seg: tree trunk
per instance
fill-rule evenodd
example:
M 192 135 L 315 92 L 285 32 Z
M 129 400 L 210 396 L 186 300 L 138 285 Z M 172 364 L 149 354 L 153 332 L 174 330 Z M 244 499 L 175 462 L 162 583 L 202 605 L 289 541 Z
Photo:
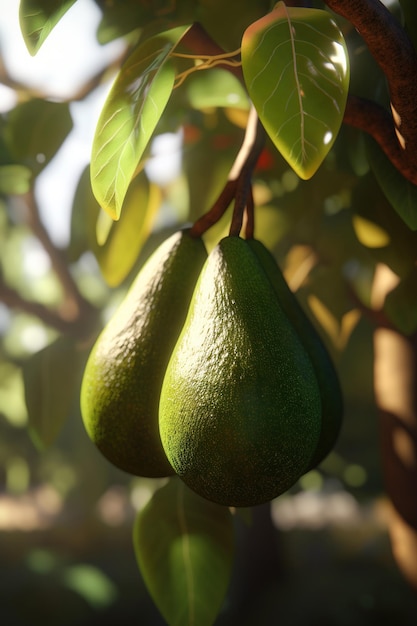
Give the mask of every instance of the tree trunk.
M 411 585 L 417 590 L 417 336 L 405 337 L 395 330 L 379 327 L 374 332 L 374 376 L 375 398 L 379 412 L 382 465 L 386 491 L 391 501 L 389 524 L 389 529 L 393 554 L 400 570 Z M 372 304 L 378 308 L 392 287 L 392 275 L 385 265 L 376 272 Z

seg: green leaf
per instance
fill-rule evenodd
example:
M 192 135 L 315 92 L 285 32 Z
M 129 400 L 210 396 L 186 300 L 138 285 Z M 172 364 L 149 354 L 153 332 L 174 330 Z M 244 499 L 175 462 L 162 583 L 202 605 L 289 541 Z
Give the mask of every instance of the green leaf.
M 229 509 L 207 501 L 193 493 L 179 479 L 174 478 L 154 494 L 151 500 L 138 515 L 134 529 L 134 542 L 137 561 L 146 585 L 157 607 L 170 626 L 209 626 L 213 623 L 221 607 L 229 582 L 233 557 L 233 530 L 232 517 Z
M 259 117 L 272 141 L 297 174 L 304 179 L 310 179 L 318 169 L 334 143 L 342 123 L 349 83 L 349 67 L 348 54 L 344 38 L 339 28 L 329 13 L 322 10 L 286 7 L 283 2 L 279 2 L 273 11 L 248 27 L 244 34 L 242 42 L 242 66 L 245 80 L 249 94 L 257 110 Z
M 55 26 L 76 0 L 21 0 L 19 10 L 20 27 L 29 53 L 33 56 L 37 53 L 44 42 Z
M 41 99 L 32 99 L 17 106 L 8 113 L 7 124 L 4 130 L 4 139 L 12 159 L 29 168 L 35 177 L 39 174 L 54 156 L 71 130 L 73 126 L 68 104 L 52 102 Z
M 96 224 L 100 210 L 101 210 L 91 190 L 90 171 L 89 164 L 83 171 L 79 179 L 75 192 L 71 212 L 70 241 L 67 250 L 67 257 L 70 263 L 78 261 L 82 254 L 91 250 L 91 233 L 95 233 Z
M 91 190 L 90 170 L 88 166 L 81 176 L 74 197 L 71 224 L 71 236 L 70 249 L 71 261 L 77 260 L 83 252 L 91 250 L 96 258 L 105 281 L 111 287 L 119 286 L 132 269 L 146 240 L 149 235 L 156 215 L 162 201 L 161 190 L 155 185 L 149 183 L 144 171 L 140 172 L 128 189 L 123 206 L 120 219 L 116 222 L 106 213 L 102 211 Z
M 175 71 L 170 59 L 171 53 L 188 27 L 181 27 L 164 35 L 148 40 L 134 51 L 122 67 L 109 94 L 100 116 L 93 141 L 91 175 L 93 192 L 100 205 L 115 220 L 119 219 L 126 192 L 172 92 L 175 78 Z
M 151 36 L 163 32 L 181 25 L 193 23 L 197 19 L 199 8 L 194 0 L 177 0 L 170 2 L 163 0 L 159 2 L 138 2 L 138 0 L 119 0 L 115 2 L 109 2 L 105 0 L 96 0 L 100 6 L 102 13 L 102 18 L 97 31 L 97 38 L 99 43 L 103 44 L 128 34 L 140 28 L 142 39 L 146 28 L 146 35 Z
M 398 214 L 411 230 L 417 230 L 417 186 L 406 180 L 390 161 L 374 140 L 367 135 L 365 139 L 368 159 L 372 170 L 383 192 L 387 199 Z
M 2 165 L 0 168 L 0 193 L 9 194 L 23 194 L 29 191 L 31 184 L 32 172 L 26 167 L 22 165 Z
M 187 92 L 188 98 L 192 107 L 199 110 L 214 107 L 226 107 L 248 109 L 250 104 L 247 94 L 239 80 L 227 71 L 220 69 L 210 69 L 212 70 L 201 73 L 196 72 L 187 79 Z
M 132 183 L 127 193 L 123 207 L 123 211 L 119 221 L 115 222 L 104 211 L 100 212 L 96 228 L 97 236 L 94 251 L 104 278 L 109 286 L 114 287 L 120 285 L 132 269 L 146 240 L 150 233 L 153 222 L 162 201 L 162 192 L 155 184 L 150 183 L 142 172 Z
M 84 353 L 79 350 L 73 339 L 66 337 L 60 337 L 54 342 L 35 354 L 26 361 L 23 367 L 23 376 L 25 391 L 25 399 L 28 412 L 28 422 L 30 433 L 37 447 L 44 449 L 50 446 L 57 438 L 73 406 L 74 398 L 76 398 L 80 382 L 80 375 L 85 358 Z

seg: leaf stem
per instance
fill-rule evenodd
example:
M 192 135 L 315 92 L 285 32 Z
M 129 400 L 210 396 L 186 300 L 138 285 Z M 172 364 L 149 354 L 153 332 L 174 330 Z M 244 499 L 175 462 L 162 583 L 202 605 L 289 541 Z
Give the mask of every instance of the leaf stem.
M 195 57 L 200 58 L 214 57 L 219 59 L 225 55 L 230 54 L 234 56 L 236 51 L 233 53 L 226 53 L 211 37 L 199 22 L 196 22 L 186 31 L 180 43 L 189 49 Z M 223 67 L 236 76 L 242 83 L 244 86 L 243 72 L 240 64 L 231 66 L 224 62 L 220 62 L 217 66 Z

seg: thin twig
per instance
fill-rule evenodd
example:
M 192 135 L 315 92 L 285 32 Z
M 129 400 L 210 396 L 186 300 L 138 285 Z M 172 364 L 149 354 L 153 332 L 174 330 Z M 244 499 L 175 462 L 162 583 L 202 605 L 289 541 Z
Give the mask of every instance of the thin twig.
M 218 45 L 211 37 L 199 22 L 195 22 L 184 35 L 181 41 L 181 44 L 191 51 L 196 57 L 201 56 L 202 58 L 214 56 L 221 56 L 225 54 L 225 50 Z M 237 65 L 230 66 L 226 63 L 220 63 L 216 66 L 219 68 L 224 68 L 234 75 L 244 84 L 243 74 L 241 66 Z

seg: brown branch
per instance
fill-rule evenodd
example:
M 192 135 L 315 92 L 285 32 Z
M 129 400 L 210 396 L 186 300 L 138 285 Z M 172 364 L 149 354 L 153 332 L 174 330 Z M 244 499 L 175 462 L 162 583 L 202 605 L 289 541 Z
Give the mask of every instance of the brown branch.
M 0 282 L 0 301 L 10 308 L 19 310 L 36 317 L 52 328 L 66 334 L 74 334 L 75 324 L 63 318 L 59 313 L 52 310 L 38 302 L 29 300 L 21 296 L 19 293 L 2 282 Z
M 251 187 L 249 195 L 246 206 L 246 214 L 245 212 L 246 217 L 245 234 L 246 239 L 253 239 L 255 232 L 254 200 L 253 193 L 253 188 Z
M 381 106 L 372 101 L 354 96 L 349 94 L 348 98 L 343 121 L 347 124 L 363 131 L 370 135 L 379 145 L 391 162 L 403 176 L 413 184 L 417 185 L 417 162 L 410 161 L 408 151 L 404 151 L 398 142 L 391 116 L 388 111 Z
M 127 47 L 107 65 L 100 69 L 88 79 L 70 95 L 61 99 L 62 102 L 70 102 L 83 100 L 93 91 L 103 83 L 110 74 L 116 72 L 127 58 L 129 51 Z M 51 97 L 51 93 L 49 93 L 44 90 L 27 85 L 11 76 L 0 55 L 0 83 L 10 88 L 19 94 L 24 94 L 24 99 L 31 98 L 47 99 Z
M 28 210 L 27 221 L 32 231 L 42 245 L 49 257 L 53 268 L 59 279 L 65 294 L 66 304 L 66 315 L 67 319 L 74 319 L 79 316 L 84 309 L 91 308 L 89 304 L 81 295 L 62 253 L 54 244 L 51 239 L 47 230 L 41 220 L 38 207 L 33 189 L 26 194 L 25 199 Z
M 87 337 L 95 323 L 97 312 L 95 308 L 81 294 L 61 251 L 55 246 L 41 220 L 33 189 L 23 197 L 27 211 L 26 220 L 34 235 L 42 245 L 49 257 L 53 269 L 58 277 L 64 293 L 64 298 L 62 303 L 55 311 L 38 302 L 28 300 L 12 288 L 0 280 L 0 301 L 14 309 L 19 309 L 37 317 L 46 324 L 59 331 L 80 338 Z
M 265 132 L 259 121 L 254 106 L 250 112 L 244 139 L 229 174 L 227 182 L 219 197 L 209 211 L 196 221 L 190 231 L 192 236 L 200 236 L 219 220 L 225 212 L 234 198 L 235 203 L 230 231 L 230 235 L 239 235 L 242 225 L 244 211 L 249 199 L 251 188 L 251 177 L 264 144 Z
M 230 231 L 230 235 L 239 236 L 242 227 L 244 212 L 250 198 L 252 181 L 252 175 L 265 142 L 265 131 L 259 121 L 255 108 L 253 106 L 250 112 L 244 141 L 230 173 L 229 178 L 237 177 L 237 185 L 235 199 L 235 203 Z
M 195 222 L 190 231 L 190 235 L 194 237 L 200 237 L 212 226 L 219 221 L 226 211 L 235 196 L 237 184 L 237 180 L 229 180 L 226 184 L 218 198 L 210 210 L 203 215 Z
M 406 32 L 386 7 L 378 0 L 325 0 L 328 7 L 351 22 L 358 31 L 387 78 L 391 101 L 392 117 L 383 122 L 381 128 L 389 122 L 392 130 L 382 130 L 375 135 L 377 139 L 388 155 L 393 154 L 393 162 L 411 182 L 417 182 L 417 54 Z M 387 145 L 385 139 L 387 135 L 392 135 L 393 131 L 396 136 L 396 149 L 387 146 L 393 141 L 391 136 Z M 399 151 L 403 154 L 401 160 L 398 156 Z M 382 117 L 378 114 L 378 125 Z

